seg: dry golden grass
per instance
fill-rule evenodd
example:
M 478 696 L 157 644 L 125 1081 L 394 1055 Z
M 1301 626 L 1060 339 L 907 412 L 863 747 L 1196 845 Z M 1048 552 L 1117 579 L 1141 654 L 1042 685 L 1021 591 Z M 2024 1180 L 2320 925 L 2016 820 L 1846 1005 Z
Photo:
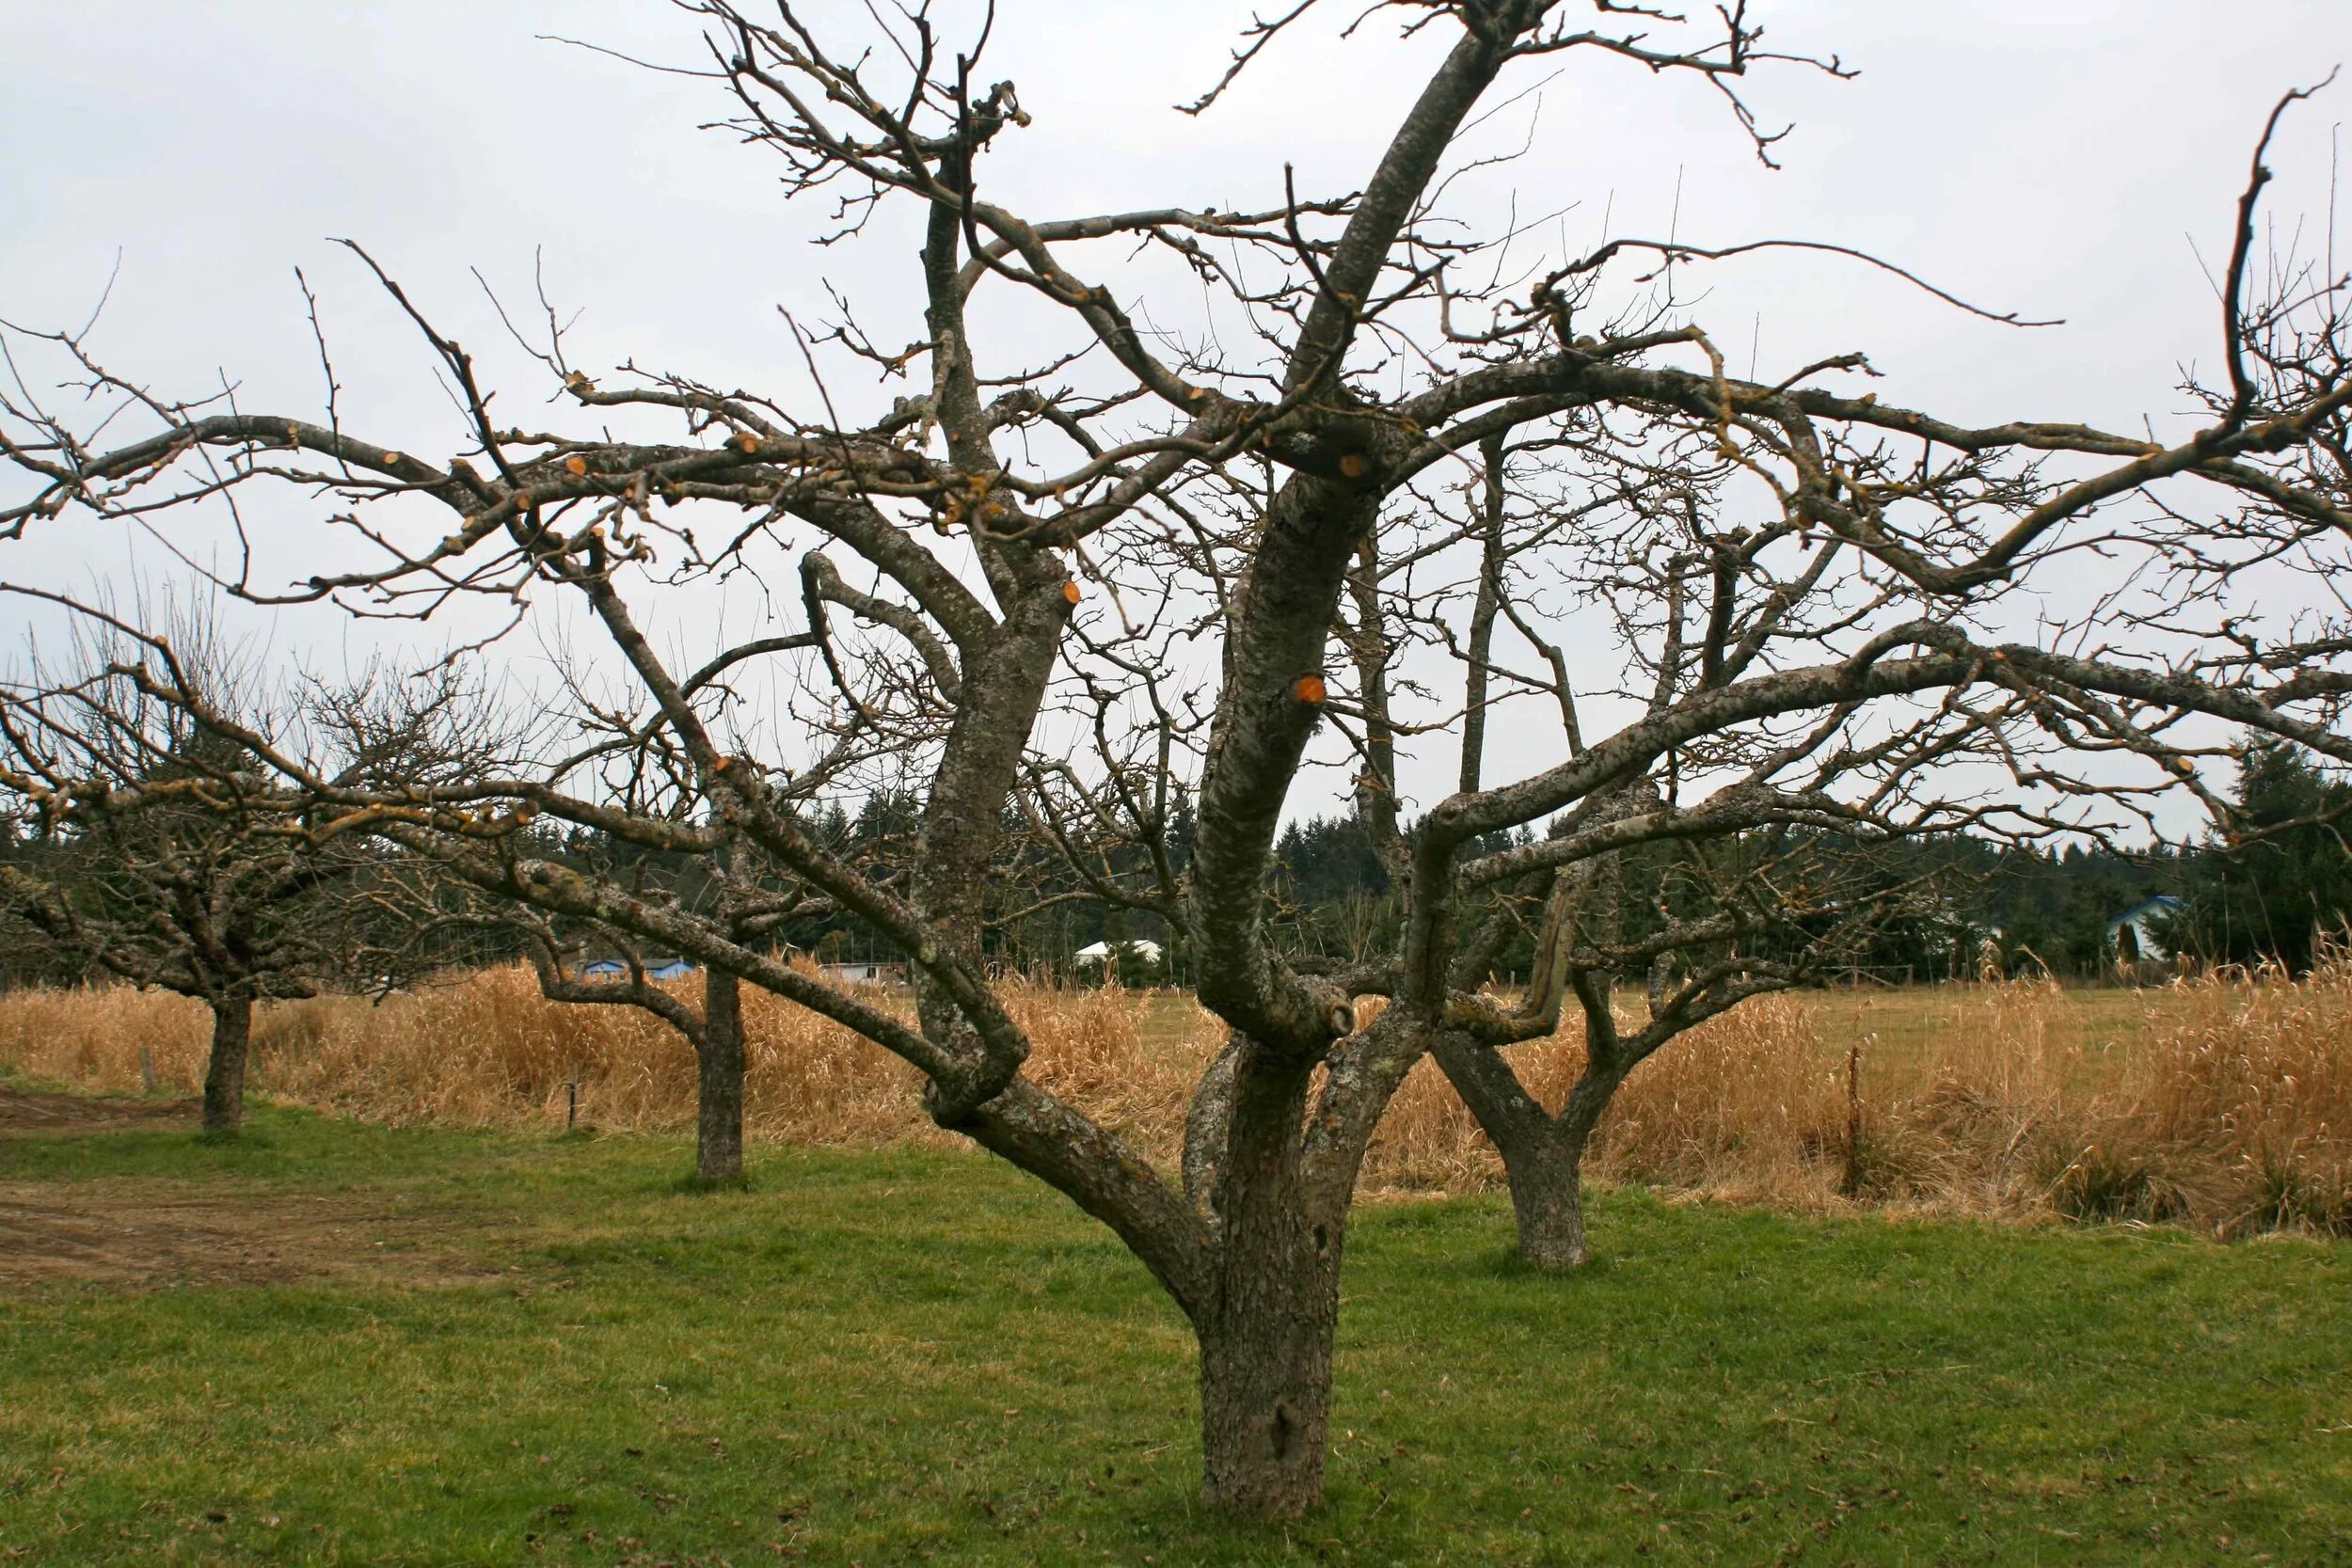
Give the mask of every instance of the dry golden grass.
M 1592 1174 L 1686 1192 L 1812 1209 L 1864 1205 L 2021 1219 L 2062 1215 L 2185 1222 L 2226 1235 L 2278 1227 L 2352 1235 L 2352 958 L 2339 957 L 2311 977 L 2220 976 L 2142 991 L 2078 992 L 2025 983 L 1888 993 L 1804 993 L 1754 1000 L 1673 1045 L 1631 1076 L 1603 1126 Z M 257 1021 L 254 1083 L 266 1093 L 368 1120 L 561 1126 L 571 1085 L 584 1119 L 606 1129 L 682 1131 L 693 1123 L 694 1072 L 687 1045 L 636 1008 L 548 1003 L 526 970 L 493 971 L 378 1003 L 339 997 L 267 1006 Z M 1171 1161 L 1191 1086 L 1218 1042 L 1218 1026 L 1186 998 L 1168 993 L 1049 990 L 1014 982 L 1004 995 L 1036 1043 L 1030 1075 Z M 841 1028 L 763 993 L 746 991 L 748 1120 L 754 1134 L 802 1143 L 860 1146 L 948 1142 L 921 1113 L 914 1072 Z M 0 995 L 0 1062 L 32 1077 L 100 1090 L 141 1087 L 143 1046 L 157 1087 L 193 1091 L 203 1073 L 206 1013 L 185 999 L 115 988 Z M 1467 1192 L 1498 1184 L 1502 1167 L 1441 1075 L 1423 1062 L 1397 1098 L 1367 1160 L 1370 1191 Z M 1518 1065 L 1537 1097 L 1556 1107 L 1581 1066 L 1581 1045 L 1565 1037 L 1518 1048 Z

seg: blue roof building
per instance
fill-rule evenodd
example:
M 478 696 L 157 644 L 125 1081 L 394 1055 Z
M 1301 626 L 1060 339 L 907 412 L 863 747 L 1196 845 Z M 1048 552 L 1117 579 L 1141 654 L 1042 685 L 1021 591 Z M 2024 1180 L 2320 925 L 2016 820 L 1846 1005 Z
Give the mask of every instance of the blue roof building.
M 620 981 L 628 979 L 630 972 L 627 960 L 616 958 L 600 958 L 582 964 L 578 974 L 582 979 L 601 981 Z M 697 972 L 697 966 L 682 958 L 669 958 L 644 960 L 644 971 L 649 979 L 672 980 L 690 976 Z

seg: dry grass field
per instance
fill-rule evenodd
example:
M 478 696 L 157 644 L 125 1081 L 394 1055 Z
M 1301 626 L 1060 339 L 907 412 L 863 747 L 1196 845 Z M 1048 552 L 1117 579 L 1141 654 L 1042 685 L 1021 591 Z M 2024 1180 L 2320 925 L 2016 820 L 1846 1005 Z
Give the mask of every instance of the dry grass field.
M 2339 961 L 2308 979 L 2215 978 L 2148 990 L 2066 990 L 2042 983 L 1818 992 L 1755 1000 L 1674 1045 L 1637 1072 L 1612 1111 L 1593 1168 L 1601 1179 L 1814 1212 L 1864 1206 L 2025 1221 L 2066 1217 L 2182 1223 L 2224 1237 L 2274 1228 L 2352 1235 L 2352 962 Z M 676 1131 L 692 1125 L 693 1070 L 685 1043 L 632 1008 L 551 1005 L 518 969 L 489 972 L 378 1003 L 338 997 L 270 1006 L 257 1024 L 255 1083 L 264 1095 L 370 1122 L 481 1127 L 562 1126 L 576 1094 L 579 1117 L 603 1130 Z M 1218 1039 L 1215 1022 L 1175 993 L 1011 988 L 1006 994 L 1037 1040 L 1036 1077 L 1171 1158 L 1190 1085 Z M 753 1135 L 805 1146 L 866 1148 L 951 1144 L 920 1113 L 914 1074 L 870 1045 L 787 1003 L 748 997 L 749 1116 Z M 85 1090 L 191 1092 L 201 1079 L 205 1013 L 183 999 L 116 988 L 0 996 L 0 1068 Z M 1374 1148 L 1363 1180 L 1372 1194 L 1477 1192 L 1500 1183 L 1501 1164 L 1442 1078 L 1425 1063 L 1406 1085 Z M 1520 1047 L 1538 1094 L 1556 1103 L 1580 1065 L 1573 1037 Z

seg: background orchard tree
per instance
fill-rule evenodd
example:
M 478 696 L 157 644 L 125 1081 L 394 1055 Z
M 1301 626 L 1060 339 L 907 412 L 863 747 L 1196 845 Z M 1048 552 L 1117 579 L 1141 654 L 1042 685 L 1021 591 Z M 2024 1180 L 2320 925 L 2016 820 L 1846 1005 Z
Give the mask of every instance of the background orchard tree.
M 54 972 L 169 990 L 204 1003 L 213 1013 L 201 1125 L 213 1135 L 240 1131 L 256 1003 L 317 995 L 324 989 L 385 991 L 403 980 L 419 955 L 412 942 L 419 882 L 389 847 L 303 806 L 252 751 L 195 719 L 192 705 L 159 700 L 133 671 L 145 648 L 119 628 L 103 625 L 58 670 L 35 657 L 0 689 L 0 802 L 20 832 L 0 871 L 0 927 L 19 958 Z M 173 693 L 201 693 L 203 707 L 266 734 L 268 687 L 205 616 L 183 616 L 169 640 Z
M 696 1183 L 705 1187 L 736 1186 L 743 1182 L 743 1132 L 746 1052 L 739 974 L 721 965 L 703 965 L 698 976 L 699 1006 L 678 988 L 652 977 L 647 969 L 669 955 L 649 954 L 635 933 L 592 921 L 554 922 L 526 902 L 484 906 L 464 923 L 517 937 L 546 997 L 567 1004 L 631 1006 L 650 1013 L 677 1032 L 694 1051 L 697 1067 Z M 762 890 L 745 876 L 747 859 L 723 849 L 690 863 L 691 886 L 642 863 L 631 873 L 622 874 L 637 899 L 680 904 L 717 921 L 736 944 L 773 949 L 778 929 L 827 911 L 831 905 L 802 891 Z M 621 966 L 619 974 L 589 974 L 586 966 L 602 958 Z M 577 848 L 566 858 L 577 867 L 591 858 Z M 609 863 L 595 874 L 615 877 Z
M 515 916 L 526 934 L 526 950 L 545 997 L 569 1004 L 633 1006 L 655 1016 L 676 1031 L 693 1050 L 697 1066 L 697 1135 L 695 1181 L 706 1187 L 739 1185 L 743 1181 L 742 1136 L 745 1053 L 739 975 L 716 967 L 702 969 L 700 1007 L 647 975 L 647 956 L 625 934 L 559 940 L 543 921 Z M 585 974 L 580 970 L 593 949 L 625 966 L 619 976 Z
M 1818 670 L 1883 631 L 1926 641 L 1920 594 L 1789 507 L 1774 517 L 1740 483 L 1764 469 L 1772 443 L 1740 451 L 1724 422 L 1640 404 L 1551 420 L 1521 438 L 1486 437 L 1473 481 L 1434 490 L 1359 555 L 1343 611 L 1359 725 L 1355 807 L 1393 882 L 1453 910 L 1452 990 L 1472 996 L 1507 953 L 1524 953 L 1528 986 L 1517 998 L 1458 1007 L 1433 1053 L 1505 1161 L 1526 1261 L 1548 1270 L 1586 1260 L 1580 1166 L 1600 1118 L 1629 1073 L 1680 1035 L 1746 1000 L 1858 964 L 1889 931 L 1947 919 L 1965 887 L 1915 845 L 1957 833 L 2021 845 L 2058 832 L 2074 819 L 2029 792 L 2037 717 L 2054 698 L 2042 687 L 1958 681 L 1934 703 L 1854 695 L 1739 719 L 1689 721 L 1713 691 L 1770 691 L 1785 673 Z M 1564 769 L 1585 758 L 1590 710 L 1622 716 L 1620 735 L 1654 728 L 1649 752 L 1543 823 L 1516 807 L 1427 881 L 1401 812 L 1400 760 L 1439 727 L 1398 700 L 1397 670 L 1420 672 L 1420 709 L 1452 713 L 1454 800 L 1477 800 L 1490 772 L 1489 728 L 1508 714 L 1523 754 L 1534 725 L 1550 732 Z M 1553 1035 L 1569 1013 L 1581 1019 L 1584 1068 L 1562 1104 L 1539 1104 L 1512 1068 L 1508 1046 Z M 1916 496 L 1964 512 L 1974 505 L 1966 467 L 1914 482 Z M 1563 601 L 1589 606 L 1583 657 L 1573 662 L 1548 627 Z M 2162 774 L 2081 792 L 2124 809 L 2171 786 Z M 2010 583 L 1994 581 L 1946 612 L 1991 623 Z
M 1621 299 L 1629 272 L 1724 253 L 1620 238 L 1585 256 L 1447 222 L 1462 133 L 1541 67 L 1610 62 L 1714 84 L 1759 151 L 1773 142 L 1736 93 L 1768 54 L 1745 6 L 1688 22 L 1610 4 L 1432 0 L 1406 17 L 1445 52 L 1352 193 L 1268 188 L 1252 211 L 1180 206 L 1035 218 L 1000 202 L 987 171 L 1028 121 L 1014 83 L 990 79 L 984 22 L 950 42 L 927 11 L 843 24 L 713 0 L 696 6 L 734 132 L 836 217 L 845 246 L 904 218 L 919 234 L 920 323 L 866 325 L 845 302 L 763 393 L 628 366 L 592 375 L 552 325 L 529 340 L 566 413 L 536 431 L 500 412 L 470 350 L 383 271 L 463 409 L 463 431 L 427 456 L 318 419 L 161 398 L 107 370 L 76 334 L 22 342 L 68 360 L 100 412 L 10 397 L 5 448 L 28 487 L 0 530 L 162 515 L 277 484 L 315 499 L 373 557 L 350 568 L 243 566 L 232 586 L 262 602 L 335 599 L 365 613 L 421 614 L 481 594 L 527 618 L 573 603 L 605 640 L 617 692 L 574 704 L 584 736 L 459 777 L 404 784 L 352 780 L 177 685 L 161 638 L 141 660 L 145 688 L 264 761 L 310 812 L 389 839 L 548 917 L 602 925 L 803 1003 L 914 1065 L 935 1120 L 1052 1184 L 1116 1231 L 1186 1314 L 1199 1339 L 1206 1497 L 1243 1514 L 1293 1516 L 1320 1496 L 1346 1218 L 1368 1140 L 1405 1073 L 1432 1051 L 1466 1062 L 1550 1027 L 1550 994 L 1533 1012 L 1479 990 L 1489 927 L 1554 907 L 1550 990 L 1594 991 L 1658 954 L 1567 915 L 1581 868 L 1651 844 L 1719 839 L 1743 847 L 1705 861 L 1721 912 L 1674 915 L 1649 1030 L 1677 1028 L 1798 973 L 1749 942 L 1835 906 L 1773 879 L 1811 834 L 1900 835 L 1981 813 L 1942 765 L 1980 755 L 2066 806 L 2048 751 L 2106 752 L 2151 776 L 2083 789 L 2129 809 L 2157 788 L 2196 790 L 2188 715 L 2249 726 L 2340 757 L 2341 640 L 2255 614 L 2212 623 L 2245 559 L 2341 554 L 2344 384 L 2331 333 L 2289 373 L 2240 353 L 2263 309 L 2246 299 L 2252 193 L 2224 306 L 2232 387 L 2179 443 L 2052 421 L 1966 425 L 1822 383 L 1865 369 L 1859 355 L 1742 379 L 1672 296 Z M 1178 1173 L 1024 1075 L 1029 1041 L 988 985 L 991 877 L 1026 812 L 1071 826 L 1089 893 L 1181 919 L 1200 1000 L 1231 1031 L 1194 1097 Z M 914 978 L 912 1020 L 776 960 L 715 917 L 536 850 L 532 819 L 670 855 L 743 848 L 898 948 Z M 1393 944 L 1344 967 L 1292 963 L 1270 917 L 1275 842 L 1304 773 L 1345 752 L 1392 867 L 1401 914 Z M 2012 611 L 2013 598 L 2083 561 L 2124 555 L 2156 586 L 2114 640 Z M 923 805 L 919 839 L 880 875 L 811 832 L 826 804 L 909 787 Z M 1423 806 L 1407 766 L 1456 720 L 1482 736 L 1516 700 L 1550 703 L 1564 738 L 1534 760 L 1464 742 Z M 801 611 L 771 635 L 727 640 L 695 613 L 697 583 L 751 574 Z M 1565 597 L 1598 594 L 1630 618 L 1591 647 L 1550 627 Z M 1268 57 L 1311 4 L 1251 30 L 1232 69 Z M 852 403 L 849 372 L 906 380 L 887 409 Z M 1180 799 L 1193 802 L 1189 857 L 1160 853 Z M 1501 621 L 1527 640 L 1504 668 Z M 1359 1030 L 1355 997 L 1390 999 Z

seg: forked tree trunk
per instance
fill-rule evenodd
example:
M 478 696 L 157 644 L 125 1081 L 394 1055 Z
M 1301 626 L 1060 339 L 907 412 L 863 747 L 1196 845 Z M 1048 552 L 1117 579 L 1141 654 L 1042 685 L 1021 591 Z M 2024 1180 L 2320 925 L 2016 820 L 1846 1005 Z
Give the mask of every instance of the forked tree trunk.
M 1622 1069 L 1587 1067 L 1556 1118 L 1525 1093 L 1509 1065 L 1492 1051 L 1454 1045 L 1437 1052 L 1438 1061 L 1502 1159 L 1514 1205 L 1519 1257 L 1533 1268 L 1547 1273 L 1570 1272 L 1589 1261 L 1582 1200 L 1581 1164 L 1597 1123 L 1625 1075 Z
M 1297 1518 L 1320 1500 L 1326 1454 L 1343 1231 L 1339 1216 L 1316 1219 L 1300 1190 L 1300 1129 L 1311 1069 L 1251 1059 L 1238 1069 L 1227 1143 L 1215 1188 L 1221 1230 L 1215 1296 L 1199 1323 L 1204 1501 L 1225 1513 L 1267 1519 Z
M 214 1022 L 203 1094 L 202 1129 L 206 1133 L 228 1134 L 241 1130 L 244 1106 L 244 1090 L 248 1058 L 252 1003 L 247 997 L 212 1002 Z
M 731 972 L 711 968 L 705 971 L 705 1017 L 703 1037 L 698 1046 L 698 1180 L 712 1184 L 736 1184 L 743 1179 L 743 1096 L 745 1066 L 739 977 Z
M 1583 1266 L 1589 1259 L 1584 1226 L 1581 1165 L 1597 1125 L 1624 1077 L 1623 1071 L 1589 1067 L 1577 1083 L 1560 1115 L 1547 1123 L 1539 1137 L 1524 1141 L 1516 1159 L 1506 1152 L 1504 1160 L 1518 1226 L 1520 1257 L 1530 1265 L 1543 1272 L 1564 1272 Z

